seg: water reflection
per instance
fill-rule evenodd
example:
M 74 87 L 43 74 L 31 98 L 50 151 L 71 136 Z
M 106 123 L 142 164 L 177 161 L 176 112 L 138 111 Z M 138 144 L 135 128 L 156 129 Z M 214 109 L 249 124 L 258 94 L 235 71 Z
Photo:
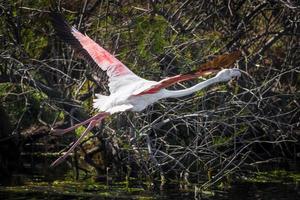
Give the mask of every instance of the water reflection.
M 298 186 L 299 181 L 293 182 L 259 183 L 238 183 L 232 184 L 230 188 L 225 190 L 215 190 L 200 192 L 195 192 L 195 185 L 191 184 L 171 184 L 158 182 L 153 184 L 148 184 L 142 181 L 136 180 L 132 180 L 120 182 L 116 182 L 112 181 L 108 183 L 106 181 L 100 182 L 95 182 L 92 178 L 78 181 L 73 180 L 74 173 L 69 167 L 67 162 L 56 168 L 49 168 L 49 164 L 51 160 L 44 159 L 36 164 L 31 163 L 24 165 L 23 169 L 11 176 L 10 180 L 0 180 L 0 199 L 10 200 L 45 199 L 55 200 L 62 199 L 90 199 L 94 200 L 101 199 L 185 199 L 230 200 L 250 200 L 254 199 L 263 200 L 293 200 L 300 199 L 300 192 Z

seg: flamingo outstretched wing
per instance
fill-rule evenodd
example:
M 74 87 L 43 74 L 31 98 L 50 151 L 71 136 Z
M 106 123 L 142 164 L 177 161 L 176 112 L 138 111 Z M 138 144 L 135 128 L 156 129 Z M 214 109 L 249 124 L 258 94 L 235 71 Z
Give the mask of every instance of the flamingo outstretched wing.
M 197 78 L 214 72 L 218 71 L 222 68 L 227 68 L 232 65 L 235 61 L 239 59 L 241 55 L 241 51 L 234 51 L 234 52 L 227 54 L 225 54 L 218 56 L 212 60 L 200 65 L 199 69 L 185 74 L 180 74 L 172 77 L 168 77 L 158 82 L 154 85 L 147 89 L 143 91 L 138 91 L 135 95 L 153 94 L 164 88 L 166 88 L 179 82 L 180 82 Z
M 50 14 L 52 21 L 54 27 L 58 36 L 63 40 L 72 46 L 76 53 L 94 66 L 96 66 L 96 69 L 101 69 L 106 72 L 108 76 L 111 83 L 109 85 L 111 93 L 115 92 L 118 88 L 117 87 L 121 85 L 125 85 L 130 82 L 143 79 L 135 74 L 129 69 L 121 62 L 107 51 L 86 35 L 84 35 L 75 28 L 68 25 L 61 13 L 52 11 Z M 116 84 L 121 80 L 122 84 Z M 125 80 L 128 79 L 128 81 Z

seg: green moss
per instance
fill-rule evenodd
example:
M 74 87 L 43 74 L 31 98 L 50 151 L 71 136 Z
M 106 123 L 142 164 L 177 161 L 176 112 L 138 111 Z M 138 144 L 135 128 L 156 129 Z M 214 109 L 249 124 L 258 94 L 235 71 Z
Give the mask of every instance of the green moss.
M 33 58 L 39 58 L 40 54 L 41 54 L 43 49 L 47 46 L 48 42 L 47 38 L 42 36 L 38 34 L 36 30 L 32 29 L 29 29 L 29 26 L 28 29 L 22 29 L 21 32 L 22 37 L 23 41 L 24 48 L 29 55 Z
M 213 139 L 213 144 L 216 146 L 226 145 L 229 144 L 230 140 L 231 142 L 232 137 L 230 136 L 215 136 Z
M 42 9 L 40 8 L 45 7 L 49 6 L 49 0 L 38 0 L 40 1 L 32 0 L 27 0 L 23 2 L 22 1 L 22 5 L 28 7 L 26 6 L 38 9 Z
M 0 84 L 0 100 L 4 108 L 8 114 L 13 125 L 22 118 L 22 120 L 20 124 L 21 128 L 25 128 L 37 122 L 38 115 L 40 114 L 41 119 L 47 123 L 52 123 L 56 116 L 56 111 L 52 108 L 47 105 L 47 101 L 48 97 L 43 93 L 29 86 L 10 83 Z
M 214 192 L 210 190 L 202 190 L 201 193 L 204 197 L 211 197 L 215 195 L 215 192 Z
M 143 16 L 143 17 L 138 18 L 136 21 L 137 25 L 134 33 L 135 37 L 137 40 L 137 47 L 139 55 L 143 58 L 148 58 L 152 57 L 150 52 L 152 52 L 156 54 L 162 53 L 164 51 L 164 47 L 169 44 L 167 38 L 165 34 L 166 28 L 167 30 L 168 23 L 163 17 L 159 16 L 151 17 L 151 18 Z
M 1 98 L 7 95 L 7 92 L 10 91 L 10 90 L 13 86 L 13 84 L 9 83 L 1 83 L 0 86 L 0 98 Z
M 219 136 L 214 136 L 213 140 L 213 144 L 217 146 L 228 145 L 232 145 L 232 142 L 230 141 L 234 140 L 234 138 L 239 136 L 243 134 L 248 128 L 247 126 L 242 126 L 231 135 L 229 136 L 223 136 L 225 135 Z
M 272 170 L 274 171 L 257 172 L 252 174 L 251 176 L 247 177 L 244 178 L 243 181 L 255 183 L 290 183 L 288 182 L 300 183 L 300 173 L 294 172 L 290 172 L 283 170 Z
M 154 199 L 154 197 L 138 197 L 138 200 L 150 200 Z
M 81 126 L 76 129 L 75 130 L 76 136 L 78 137 L 82 136 L 80 135 L 87 129 L 83 126 Z

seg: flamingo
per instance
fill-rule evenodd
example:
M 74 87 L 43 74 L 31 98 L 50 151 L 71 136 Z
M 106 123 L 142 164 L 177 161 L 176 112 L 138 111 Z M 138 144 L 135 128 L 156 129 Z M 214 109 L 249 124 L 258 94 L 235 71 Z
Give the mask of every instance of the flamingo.
M 120 112 L 131 111 L 138 112 L 143 111 L 146 107 L 163 98 L 177 98 L 189 95 L 213 84 L 221 82 L 226 82 L 236 77 L 240 77 L 241 74 L 238 68 L 220 70 L 220 68 L 225 68 L 233 64 L 240 56 L 240 51 L 236 51 L 230 54 L 226 54 L 218 57 L 208 63 L 201 65 L 199 70 L 184 74 L 180 74 L 172 77 L 168 77 L 159 81 L 152 81 L 144 79 L 135 74 L 116 58 L 86 35 L 84 35 L 74 27 L 68 25 L 62 14 L 59 12 L 52 11 L 50 15 L 52 23 L 57 35 L 64 41 L 70 45 L 80 57 L 88 61 L 97 70 L 105 71 L 109 79 L 109 89 L 110 95 L 106 96 L 101 94 L 95 94 L 96 98 L 93 101 L 93 106 L 99 113 L 92 117 L 71 127 L 64 129 L 56 129 L 52 132 L 57 135 L 61 135 L 71 131 L 83 125 L 88 125 L 86 129 L 73 145 L 61 156 L 51 164 L 52 167 L 57 165 L 66 159 L 66 158 L 78 145 L 88 132 L 102 121 L 106 117 Z M 186 89 L 178 90 L 171 90 L 165 89 L 168 87 L 179 82 L 196 78 L 216 71 L 220 71 L 213 77 Z

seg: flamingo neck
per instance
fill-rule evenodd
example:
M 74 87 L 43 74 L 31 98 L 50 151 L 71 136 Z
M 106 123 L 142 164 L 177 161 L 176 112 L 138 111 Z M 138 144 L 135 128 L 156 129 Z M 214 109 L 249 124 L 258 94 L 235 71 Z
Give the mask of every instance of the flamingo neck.
M 216 83 L 220 82 L 218 78 L 216 77 L 212 77 L 214 78 L 211 78 L 195 85 L 189 88 L 181 90 L 176 90 L 178 91 L 172 90 L 165 90 L 164 98 L 174 98 L 186 96 L 194 93 L 198 91 L 215 83 Z

